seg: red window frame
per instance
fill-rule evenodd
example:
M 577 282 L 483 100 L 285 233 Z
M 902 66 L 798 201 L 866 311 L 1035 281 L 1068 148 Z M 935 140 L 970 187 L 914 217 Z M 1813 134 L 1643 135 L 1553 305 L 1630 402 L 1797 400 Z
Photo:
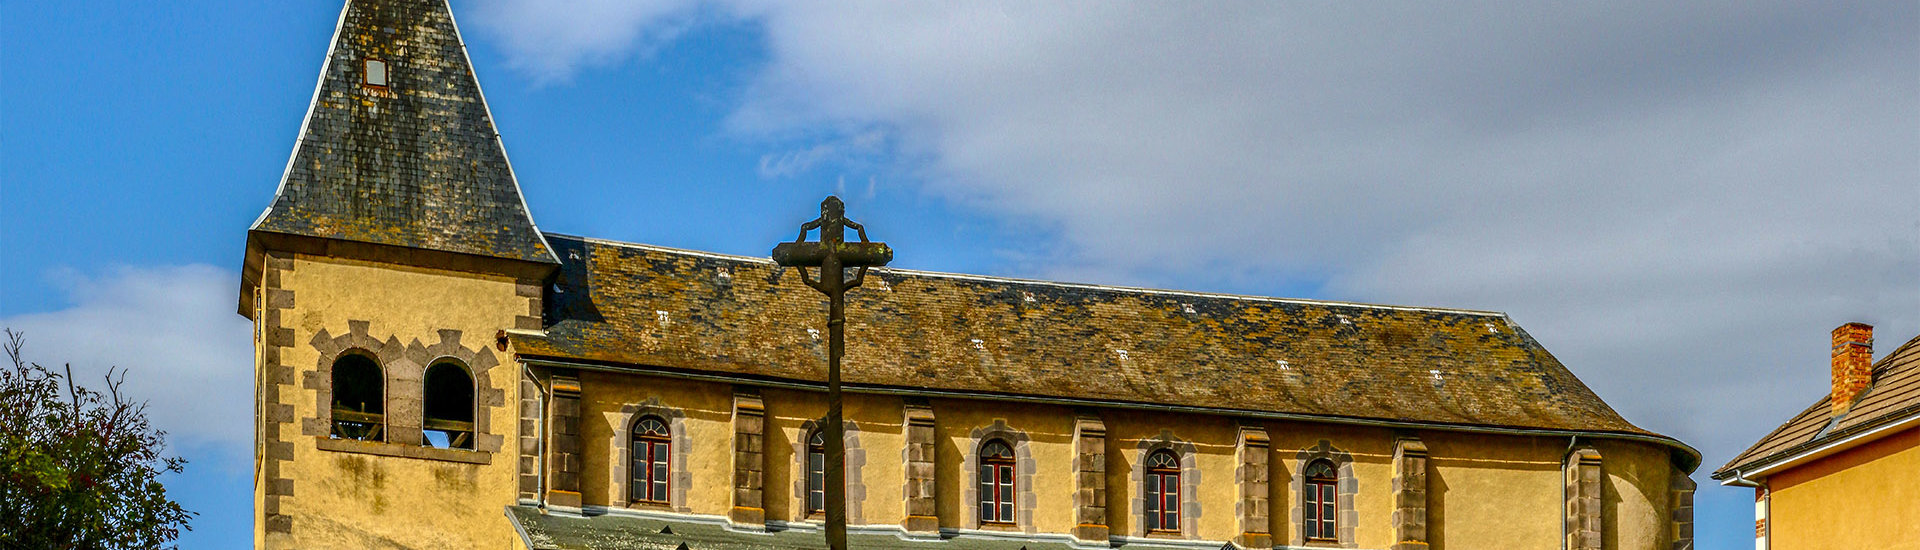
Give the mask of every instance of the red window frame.
M 670 430 L 662 419 L 649 416 L 637 420 L 634 425 L 632 440 L 632 467 L 630 500 L 637 502 L 666 503 L 670 500 L 669 478 L 670 474 L 671 443 Z
M 979 479 L 980 487 L 980 521 L 984 524 L 1012 524 L 1016 521 L 1014 516 L 1016 509 L 1015 460 L 1012 447 L 1003 441 L 995 439 L 982 445 L 979 457 L 980 465 Z
M 1151 454 L 1147 460 L 1146 475 L 1147 494 L 1146 503 L 1146 524 L 1149 532 L 1180 532 L 1181 492 L 1181 472 L 1179 459 L 1171 451 L 1161 450 Z
M 810 515 L 824 512 L 824 492 L 825 452 L 824 437 L 821 431 L 815 430 L 809 436 L 806 450 L 807 466 L 805 511 Z
M 1323 460 L 1309 465 L 1306 471 L 1306 478 L 1303 482 L 1303 532 L 1307 540 L 1320 541 L 1332 541 L 1337 539 L 1337 519 L 1338 513 L 1337 498 L 1337 474 L 1331 464 Z

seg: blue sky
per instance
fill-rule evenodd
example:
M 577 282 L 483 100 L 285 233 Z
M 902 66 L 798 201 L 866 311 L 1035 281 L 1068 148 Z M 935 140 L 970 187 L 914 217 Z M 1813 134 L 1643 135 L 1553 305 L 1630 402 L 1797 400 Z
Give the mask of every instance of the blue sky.
M 1345 5 L 1273 2 L 1167 6 L 1101 3 L 835 4 L 594 0 L 557 5 L 529 0 L 454 0 L 474 61 L 536 222 L 547 231 L 758 256 L 809 216 L 821 194 L 840 193 L 903 267 L 1215 291 L 1507 311 L 1631 421 L 1699 446 L 1710 470 L 1820 394 L 1826 375 L 1826 330 L 1855 319 L 1878 325 L 1882 353 L 1920 330 L 1920 7 L 1910 2 L 1566 5 L 1532 2 Z M 191 465 L 169 485 L 198 516 L 185 548 L 244 547 L 250 540 L 248 324 L 233 312 L 245 228 L 269 202 L 306 109 L 340 2 L 181 1 L 0 3 L 0 323 L 28 331 L 30 357 L 95 372 L 121 364 Z M 1707 484 L 1700 497 L 1701 549 L 1750 546 L 1750 493 Z

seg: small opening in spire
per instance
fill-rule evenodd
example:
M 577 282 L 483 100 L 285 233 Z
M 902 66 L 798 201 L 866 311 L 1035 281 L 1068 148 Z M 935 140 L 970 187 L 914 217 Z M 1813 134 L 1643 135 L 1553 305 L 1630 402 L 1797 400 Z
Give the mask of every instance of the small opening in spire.
M 388 76 L 387 65 L 384 61 L 377 59 L 369 58 L 364 60 L 363 84 L 369 87 L 384 88 L 388 87 Z

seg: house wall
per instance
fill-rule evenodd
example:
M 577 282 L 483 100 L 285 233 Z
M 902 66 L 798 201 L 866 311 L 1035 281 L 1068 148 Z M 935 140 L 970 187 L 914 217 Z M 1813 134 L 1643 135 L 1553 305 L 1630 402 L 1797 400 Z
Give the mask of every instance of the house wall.
M 1850 549 L 1872 548 L 1891 550 L 1920 550 L 1920 481 L 1916 481 L 1915 472 L 1920 472 L 1920 429 L 1908 429 L 1903 432 L 1772 475 L 1766 480 L 1771 490 L 1772 549 L 1779 550 Z
M 256 546 L 268 548 L 489 548 L 506 546 L 516 537 L 500 513 L 515 500 L 516 456 L 510 442 L 515 440 L 518 367 L 494 347 L 495 335 L 538 306 L 515 280 L 466 273 L 408 268 L 318 257 L 269 254 L 263 263 L 256 349 L 259 401 L 256 494 Z M 420 374 L 425 364 L 443 356 L 460 357 L 475 374 L 479 407 L 475 451 L 423 448 L 416 442 L 344 442 L 330 438 L 329 377 L 324 372 L 343 345 L 378 354 L 386 374 L 388 440 L 405 439 L 403 423 L 418 427 Z M 411 391 L 412 405 L 396 402 Z

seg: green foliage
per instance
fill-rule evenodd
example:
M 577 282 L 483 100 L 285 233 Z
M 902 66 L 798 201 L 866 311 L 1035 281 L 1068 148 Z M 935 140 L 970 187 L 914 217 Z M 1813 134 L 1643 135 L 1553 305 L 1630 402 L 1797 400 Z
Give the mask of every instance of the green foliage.
M 0 369 L 0 549 L 145 549 L 170 547 L 192 514 L 168 498 L 158 476 L 182 471 L 185 459 L 163 456 L 164 432 L 151 428 L 144 414 L 145 404 L 127 401 L 120 391 L 125 371 L 108 370 L 104 393 L 74 383 L 70 366 L 59 372 L 21 360 L 22 336 L 7 329 L 4 346 L 13 366 Z

